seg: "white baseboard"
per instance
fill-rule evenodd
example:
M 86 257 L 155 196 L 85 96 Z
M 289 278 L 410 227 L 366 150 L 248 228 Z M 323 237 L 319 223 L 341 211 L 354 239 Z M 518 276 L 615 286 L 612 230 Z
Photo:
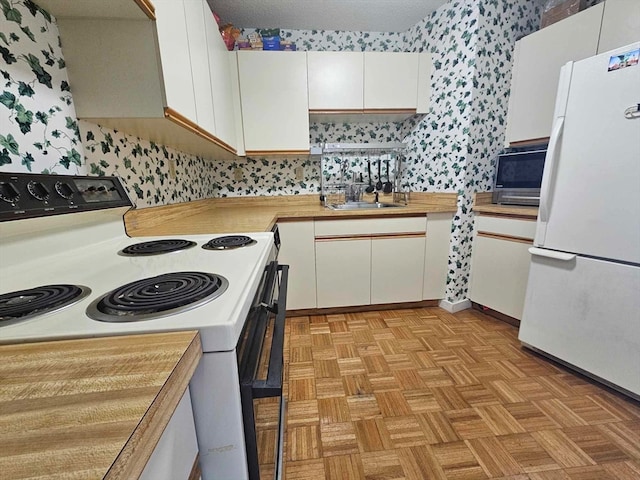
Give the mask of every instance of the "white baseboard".
M 451 313 L 455 313 L 472 307 L 471 301 L 469 299 L 460 300 L 455 302 L 450 302 L 446 300 L 442 300 L 439 302 L 439 306 L 444 309 Z

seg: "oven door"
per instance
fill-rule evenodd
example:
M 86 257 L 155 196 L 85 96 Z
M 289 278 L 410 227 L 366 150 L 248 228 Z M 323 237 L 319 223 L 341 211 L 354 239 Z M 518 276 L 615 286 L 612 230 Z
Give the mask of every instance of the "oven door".
M 245 440 L 249 476 L 250 480 L 260 480 L 260 471 L 272 470 L 274 476 L 264 475 L 278 480 L 282 475 L 285 417 L 285 400 L 283 394 L 283 361 L 287 287 L 289 266 L 272 261 L 265 270 L 262 285 L 244 329 L 238 351 L 240 384 Z

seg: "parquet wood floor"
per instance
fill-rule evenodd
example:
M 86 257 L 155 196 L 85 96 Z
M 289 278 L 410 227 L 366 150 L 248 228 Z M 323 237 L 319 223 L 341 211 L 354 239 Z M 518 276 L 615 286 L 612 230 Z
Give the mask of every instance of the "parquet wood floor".
M 640 405 L 523 349 L 517 339 L 517 328 L 470 309 L 453 315 L 437 307 L 349 314 L 288 318 L 285 348 L 285 392 L 288 402 L 285 450 L 285 480 L 333 479 L 338 480 L 478 480 L 482 479 L 523 480 L 640 480 Z M 266 446 L 276 438 L 267 419 L 261 434 Z M 268 403 L 261 405 L 265 418 L 276 412 Z

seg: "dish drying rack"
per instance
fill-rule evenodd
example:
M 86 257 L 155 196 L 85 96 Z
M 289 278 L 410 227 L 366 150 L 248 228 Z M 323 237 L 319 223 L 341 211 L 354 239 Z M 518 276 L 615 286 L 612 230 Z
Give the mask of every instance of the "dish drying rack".
M 375 187 L 378 180 L 391 182 L 392 190 L 390 194 L 385 194 L 382 190 L 378 190 L 379 196 L 382 202 L 387 195 L 392 195 L 393 203 L 407 203 L 410 193 L 402 191 L 401 179 L 406 148 L 406 144 L 401 142 L 388 142 L 386 143 L 325 143 L 321 145 L 320 178 L 321 193 L 320 200 L 324 205 L 345 203 L 356 199 L 349 198 L 348 190 L 351 185 L 359 185 L 363 193 L 370 182 Z M 371 178 L 366 167 L 371 164 Z M 382 167 L 378 176 L 378 161 Z M 389 169 L 389 177 L 386 176 L 387 164 Z

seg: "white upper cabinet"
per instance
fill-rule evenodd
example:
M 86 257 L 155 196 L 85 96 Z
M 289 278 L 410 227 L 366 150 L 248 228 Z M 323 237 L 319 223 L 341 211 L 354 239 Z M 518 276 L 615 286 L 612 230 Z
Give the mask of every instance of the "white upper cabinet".
M 429 109 L 429 104 L 431 73 L 431 55 L 427 52 L 420 53 L 372 52 L 307 52 L 308 83 L 309 93 L 309 112 L 315 122 L 324 122 L 399 121 L 415 113 L 426 113 Z
M 189 53 L 189 43 L 187 29 L 187 23 L 184 3 L 179 0 L 154 0 L 156 15 L 156 25 L 166 99 L 166 105 L 197 124 L 197 116 L 191 65 L 191 59 Z
M 365 107 L 363 101 L 364 95 L 363 89 L 364 67 L 364 54 L 360 52 L 307 52 L 309 111 L 338 111 L 361 110 Z
M 152 10 L 147 3 L 119 0 L 106 9 L 99 1 L 69 2 L 65 0 L 45 0 L 46 6 L 57 21 L 78 117 L 108 127 L 189 153 L 219 160 L 233 158 L 235 151 L 235 111 L 225 107 L 225 102 L 233 104 L 231 82 L 238 75 L 229 62 L 229 52 L 219 61 L 208 54 L 210 46 L 218 47 L 223 41 L 210 35 L 212 29 L 218 37 L 217 26 L 207 26 L 212 17 L 205 0 L 154 0 Z M 227 76 L 227 90 L 218 96 L 221 107 L 217 109 L 214 91 L 212 72 Z M 230 117 L 227 121 L 222 117 L 218 123 L 224 127 L 228 125 L 234 135 L 229 137 L 216 123 L 216 110 Z
M 237 51 L 240 83 L 240 92 L 245 148 L 247 155 L 283 153 L 308 153 L 310 147 L 308 105 L 306 52 L 241 51 Z
M 606 0 L 604 7 L 604 13 L 598 48 L 598 53 L 605 52 L 640 40 L 640 1 L 636 0 Z
M 543 139 L 550 137 L 560 68 L 567 62 L 580 60 L 596 54 L 604 4 L 599 4 L 527 36 L 516 42 L 507 120 L 506 143 Z
M 364 110 L 370 110 L 399 109 L 416 110 L 417 104 L 419 55 L 414 53 L 380 52 L 364 52 Z
M 206 38 L 206 44 L 208 48 L 208 64 L 210 71 L 210 86 L 213 100 L 215 123 L 215 136 L 238 151 L 240 146 L 236 134 L 236 123 L 240 114 L 234 105 L 234 101 L 239 101 L 239 92 L 234 92 L 233 88 L 234 80 L 237 85 L 237 67 L 235 61 L 235 53 L 228 51 L 218 30 L 218 26 L 206 1 L 202 0 L 202 6 Z
M 199 127 L 212 134 L 216 134 L 216 127 L 214 115 L 214 105 L 213 101 L 211 71 L 209 63 L 208 43 L 205 26 L 204 6 L 210 12 L 209 8 L 203 0 L 184 0 L 184 8 L 187 28 L 188 48 L 191 68 L 196 115 L 196 121 Z M 212 17 L 210 13 L 207 17 Z M 175 3 L 180 3 L 174 0 Z

